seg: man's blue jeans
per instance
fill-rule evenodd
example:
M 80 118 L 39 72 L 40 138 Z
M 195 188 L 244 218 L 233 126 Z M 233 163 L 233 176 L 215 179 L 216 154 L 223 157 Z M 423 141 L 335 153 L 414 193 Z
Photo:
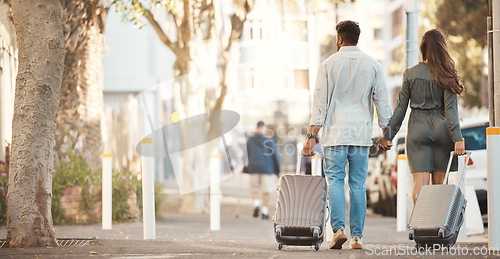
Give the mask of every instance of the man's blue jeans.
M 324 148 L 324 172 L 328 182 L 328 189 L 329 205 L 331 212 L 331 225 L 334 231 L 340 228 L 345 228 L 345 206 L 344 184 L 346 173 L 346 165 L 349 161 L 349 171 L 348 178 L 350 201 L 350 215 L 349 219 L 351 236 L 359 237 L 363 237 L 363 231 L 366 214 L 366 179 L 368 164 L 369 147 L 353 146 L 329 146 Z

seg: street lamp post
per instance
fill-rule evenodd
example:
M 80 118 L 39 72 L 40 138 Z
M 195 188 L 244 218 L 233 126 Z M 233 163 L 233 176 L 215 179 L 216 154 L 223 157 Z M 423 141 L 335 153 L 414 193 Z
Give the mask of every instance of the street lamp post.
M 407 43 L 406 47 L 407 55 L 407 67 L 415 66 L 418 62 L 418 4 L 418 0 L 413 0 L 408 3 L 406 12 L 407 16 L 407 38 L 406 43 Z

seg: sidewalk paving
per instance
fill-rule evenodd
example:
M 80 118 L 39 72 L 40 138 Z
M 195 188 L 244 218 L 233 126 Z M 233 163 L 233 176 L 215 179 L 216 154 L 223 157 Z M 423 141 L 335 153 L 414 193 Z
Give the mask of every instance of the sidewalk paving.
M 273 231 L 273 221 L 252 217 L 252 203 L 246 188 L 235 184 L 230 181 L 222 184 L 222 188 L 224 195 L 221 201 L 221 231 L 210 231 L 209 214 L 178 214 L 181 196 L 172 188 L 167 189 L 168 196 L 162 206 L 163 219 L 156 221 L 156 240 L 143 240 L 142 222 L 137 221 L 132 223 L 114 224 L 112 230 L 102 230 L 101 224 L 68 226 L 55 226 L 56 238 L 97 238 L 91 245 L 82 247 L 67 247 L 16 249 L 6 248 L 0 249 L 0 258 L 84 258 L 93 256 L 116 258 L 231 258 L 239 257 L 254 258 L 309 258 L 331 256 L 339 256 L 349 258 L 363 258 L 379 255 L 385 258 L 390 255 L 396 258 L 401 256 L 438 257 L 447 257 L 440 252 L 412 254 L 413 242 L 408 239 L 407 232 L 396 232 L 396 218 L 383 217 L 369 212 L 366 220 L 363 241 L 366 249 L 360 250 L 349 250 L 347 241 L 342 250 L 327 250 L 327 242 L 323 243 L 320 250 L 316 251 L 311 247 L 285 247 L 283 251 L 278 251 Z M 467 243 L 459 243 L 454 247 L 460 247 L 470 255 L 475 248 L 478 253 L 487 245 L 487 235 L 471 236 Z M 0 238 L 4 239 L 6 234 L 5 225 L 0 230 Z M 483 253 L 476 255 L 485 259 L 484 248 Z M 454 258 L 463 256 L 456 254 L 449 255 Z M 271 216 L 274 212 L 274 208 L 270 207 Z M 490 258 L 499 258 L 491 254 Z M 237 210 L 240 215 L 236 218 Z

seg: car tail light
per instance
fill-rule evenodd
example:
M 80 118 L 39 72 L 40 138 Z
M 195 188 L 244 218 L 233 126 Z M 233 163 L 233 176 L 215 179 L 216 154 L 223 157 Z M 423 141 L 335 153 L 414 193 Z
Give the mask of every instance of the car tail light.
M 397 188 L 397 172 L 394 172 L 394 170 L 391 174 L 391 178 L 393 186 Z
M 467 164 L 468 165 L 473 165 L 473 161 L 472 158 L 469 158 L 469 160 Z

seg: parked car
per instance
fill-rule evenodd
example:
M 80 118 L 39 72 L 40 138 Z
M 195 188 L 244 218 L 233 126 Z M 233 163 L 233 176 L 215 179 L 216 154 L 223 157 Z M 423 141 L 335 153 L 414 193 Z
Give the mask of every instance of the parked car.
M 404 154 L 405 146 L 405 134 L 406 130 L 402 129 L 395 137 L 393 140 L 394 145 L 392 149 L 386 152 L 378 149 L 378 145 L 375 143 L 378 137 L 373 138 L 374 143 L 370 149 L 369 164 L 366 183 L 368 207 L 372 208 L 373 212 L 385 216 L 396 217 L 397 191 L 397 158 L 399 154 Z
M 481 212 L 483 215 L 487 215 L 487 163 L 486 140 L 486 129 L 489 125 L 489 117 L 480 117 L 478 118 L 473 118 L 465 120 L 461 123 L 462 134 L 464 138 L 465 145 L 465 149 L 472 151 L 465 176 L 465 186 L 473 186 L 476 192 Z
M 397 156 L 405 153 L 405 129 L 401 129 L 393 140 L 393 148 L 386 153 L 376 152 L 371 152 L 369 160 L 369 168 L 366 185 L 367 186 L 368 206 L 372 208 L 374 212 L 387 216 L 395 216 L 396 212 L 397 168 Z M 486 129 L 489 125 L 489 121 L 488 117 L 478 117 L 461 121 L 461 128 L 465 143 L 465 149 L 473 152 L 469 161 L 464 181 L 466 186 L 473 186 L 476 192 L 481 212 L 483 215 L 487 215 L 487 186 L 486 141 Z M 374 143 L 373 150 L 378 149 Z

